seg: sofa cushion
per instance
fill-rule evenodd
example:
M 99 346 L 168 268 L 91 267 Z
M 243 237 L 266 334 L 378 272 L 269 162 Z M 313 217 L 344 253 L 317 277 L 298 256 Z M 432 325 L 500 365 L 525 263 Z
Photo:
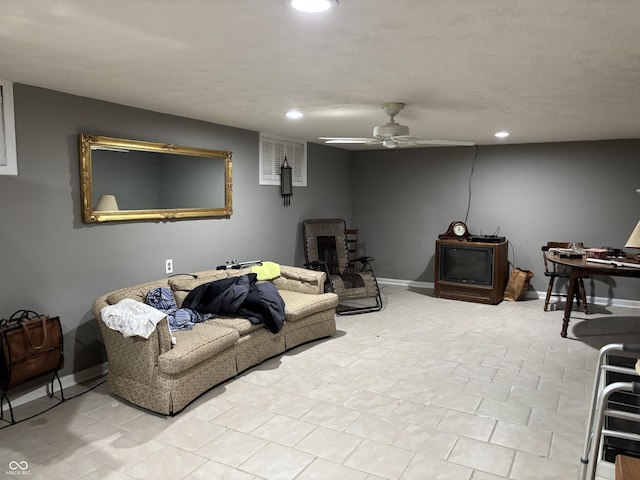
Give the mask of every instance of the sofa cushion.
M 158 357 L 158 367 L 163 373 L 171 375 L 179 374 L 222 351 L 235 345 L 240 337 L 237 330 L 217 323 L 203 322 L 195 325 L 192 330 L 172 332 L 176 338 L 176 346 Z
M 319 272 L 296 267 L 280 265 L 281 276 L 272 280 L 272 283 L 280 290 L 291 290 L 303 293 L 315 294 L 322 293 L 324 289 L 323 283 L 325 276 Z
M 257 329 L 264 328 L 264 324 L 255 324 L 244 318 L 237 318 L 217 317 L 208 321 L 210 322 L 214 322 L 225 326 L 237 330 L 240 336 L 245 335 Z
M 168 279 L 170 287 L 173 289 L 189 291 L 202 284 L 217 280 L 223 279 L 228 277 L 227 270 L 206 270 L 208 271 L 197 272 L 192 275 L 185 275 L 172 277 Z
M 165 287 L 168 285 L 166 280 L 162 280 L 160 281 L 150 282 L 131 287 L 127 287 L 113 292 L 108 295 L 106 299 L 108 304 L 113 305 L 126 298 L 131 298 L 145 304 L 146 295 L 150 289 L 160 287 Z
M 285 303 L 285 320 L 294 322 L 315 313 L 329 309 L 334 309 L 338 304 L 337 296 L 333 294 L 310 294 L 297 292 L 286 290 L 278 290 Z

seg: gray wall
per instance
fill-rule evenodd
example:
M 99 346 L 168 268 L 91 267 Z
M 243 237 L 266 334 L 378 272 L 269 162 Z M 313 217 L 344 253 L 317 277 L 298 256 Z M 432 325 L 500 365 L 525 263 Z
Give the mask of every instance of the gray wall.
M 379 277 L 427 282 L 434 282 L 435 239 L 455 220 L 465 220 L 471 185 L 471 199 L 467 225 L 472 233 L 494 234 L 497 230 L 511 242 L 509 260 L 513 265 L 534 271 L 532 286 L 538 291 L 546 291 L 547 282 L 544 276 L 540 247 L 548 241 L 581 241 L 586 245 L 596 247 L 607 245 L 623 247 L 640 216 L 640 195 L 635 191 L 640 185 L 640 140 L 490 146 L 480 146 L 474 166 L 475 147 L 413 149 L 357 152 L 354 156 L 353 221 L 358 226 L 368 254 L 375 257 L 375 271 Z M 638 300 L 639 282 L 635 279 L 600 277 L 587 282 L 587 294 L 592 297 Z
M 360 227 L 361 248 L 374 257 L 378 277 L 433 283 L 435 239 L 454 220 L 465 220 L 471 171 L 474 161 L 475 148 L 434 148 L 354 152 L 308 143 L 308 187 L 295 189 L 291 207 L 283 208 L 278 186 L 258 186 L 258 133 L 127 107 L 23 85 L 14 85 L 19 177 L 0 176 L 0 254 L 3 262 L 0 278 L 0 318 L 22 307 L 62 317 L 66 363 L 63 374 L 88 368 L 106 360 L 91 304 L 99 294 L 164 276 L 164 259 L 173 258 L 176 273 L 212 268 L 230 259 L 267 259 L 286 264 L 302 265 L 304 261 L 300 222 L 307 217 L 344 217 L 349 225 Z M 534 271 L 533 287 L 540 292 L 546 288 L 539 247 L 548 240 L 582 241 L 590 246 L 623 246 L 638 219 L 640 164 L 637 159 L 640 140 L 480 147 L 471 180 L 471 202 L 467 223 L 473 233 L 492 233 L 497 230 L 511 242 L 510 262 Z M 80 214 L 78 134 L 86 133 L 233 151 L 233 215 L 228 219 L 214 219 L 84 225 Z M 589 295 L 638 301 L 638 284 L 636 279 L 600 278 L 586 283 Z
M 14 85 L 15 113 L 19 176 L 0 176 L 0 253 L 2 260 L 0 280 L 0 319 L 21 307 L 61 317 L 65 339 L 65 373 L 82 370 L 105 361 L 99 330 L 91 312 L 91 303 L 100 294 L 130 285 L 164 277 L 164 259 L 173 258 L 175 272 L 187 272 L 212 268 L 231 259 L 264 259 L 286 264 L 303 264 L 300 222 L 307 217 L 342 216 L 350 220 L 351 204 L 349 152 L 310 143 L 308 150 L 308 187 L 295 187 L 290 208 L 283 208 L 278 186 L 258 186 L 258 133 L 146 111 L 23 85 Z M 88 225 L 81 223 L 78 134 L 85 133 L 233 151 L 233 214 L 230 218 L 159 222 L 112 223 Z

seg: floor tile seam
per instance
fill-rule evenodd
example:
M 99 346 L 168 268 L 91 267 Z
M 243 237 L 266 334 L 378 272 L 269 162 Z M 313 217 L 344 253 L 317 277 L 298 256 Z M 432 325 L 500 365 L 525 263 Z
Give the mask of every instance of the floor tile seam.
M 455 377 L 460 378 L 465 380 L 464 385 L 461 385 L 459 389 L 455 391 L 460 392 L 464 388 L 469 381 L 470 379 L 470 377 L 466 377 L 461 375 L 451 374 L 450 375 L 446 375 L 444 376 L 448 378 Z
M 511 394 L 513 390 L 513 384 L 502 383 L 497 381 L 489 381 L 478 379 L 477 382 L 486 383 L 488 388 L 504 388 L 508 389 L 507 393 L 506 391 L 507 399 Z M 484 398 L 488 396 L 484 394 L 480 396 Z M 489 398 L 494 398 L 492 399 L 498 400 L 497 398 L 489 396 Z M 468 383 L 465 387 L 466 390 L 469 385 Z M 505 399 L 500 401 L 506 401 L 506 397 Z
M 439 433 L 443 433 L 450 436 L 455 437 L 455 439 L 445 454 L 443 458 L 439 456 L 434 456 L 429 453 L 431 452 L 421 452 L 408 449 L 396 444 L 400 439 L 396 439 L 392 446 L 406 450 L 437 460 L 441 460 L 446 462 L 448 458 L 461 436 L 457 433 L 445 432 L 439 429 Z M 435 430 L 435 427 L 429 429 L 431 430 Z
M 533 414 L 533 410 L 535 407 L 538 411 L 543 410 L 554 415 L 560 416 L 563 418 L 571 420 L 577 423 L 586 424 L 584 415 L 578 414 L 563 413 L 558 410 L 554 411 L 550 411 L 540 407 L 532 406 L 532 416 Z
M 438 428 L 437 429 L 438 431 L 442 433 L 446 433 L 459 436 L 465 438 L 465 439 L 474 440 L 485 444 L 489 444 L 488 437 L 487 435 L 484 439 L 485 435 L 479 436 L 472 436 L 450 430 L 446 430 Z
M 209 423 L 235 431 L 235 432 L 242 433 L 246 435 L 250 435 L 250 432 L 260 427 L 277 415 L 271 412 L 267 412 L 271 415 L 268 418 L 259 423 L 256 427 L 252 428 L 249 432 L 238 429 L 233 427 L 228 424 L 229 422 L 223 422 L 218 423 L 214 421 L 230 411 L 227 411 L 210 420 Z
M 514 454 L 511 459 L 511 461 L 509 467 L 507 471 L 507 478 L 509 479 L 513 479 L 512 475 L 516 460 L 518 452 L 517 450 L 514 450 Z
M 260 450 L 266 446 L 270 442 L 258 437 L 252 437 L 264 443 L 261 447 L 250 455 L 250 457 L 244 459 L 239 465 L 235 465 L 230 463 L 226 463 L 225 459 L 219 458 L 209 457 L 203 454 L 196 451 L 192 452 L 193 454 L 204 458 L 208 461 L 215 462 L 235 470 L 239 470 L 239 466 Z M 251 435 L 236 430 L 232 430 L 236 433 L 244 435 L 251 436 Z M 200 450 L 210 442 L 208 442 L 197 450 Z M 250 472 L 245 472 L 253 475 L 255 475 Z
M 302 478 L 301 476 L 305 475 L 305 471 L 311 467 L 317 460 L 323 460 L 331 463 L 335 465 L 340 465 L 350 469 L 356 471 L 360 472 L 366 475 L 370 475 L 369 473 L 354 467 L 344 465 L 328 459 L 322 457 L 316 456 L 312 462 L 311 462 L 302 470 L 295 475 L 292 480 L 296 480 Z M 269 480 L 267 479 L 262 479 L 262 477 L 258 477 L 253 474 L 250 475 L 254 475 L 251 480 Z
M 198 457 L 203 460 L 203 462 L 193 469 L 181 476 L 180 478 L 183 479 L 187 477 L 192 474 L 204 465 L 210 461 L 215 461 L 211 459 L 188 450 L 183 449 L 174 445 L 167 445 L 178 449 L 179 449 L 185 452 L 194 456 Z M 127 470 L 131 470 L 132 467 L 129 467 Z M 126 474 L 126 470 L 122 473 Z
M 524 449 L 514 445 L 507 445 L 494 441 L 493 436 L 493 432 L 487 443 L 498 445 L 518 451 L 522 451 L 534 455 L 540 456 L 540 453 Z M 550 458 L 551 445 L 553 440 L 553 436 L 554 432 L 541 431 L 539 430 L 536 432 L 542 434 L 549 433 L 549 441 L 547 447 L 547 451 L 545 455 L 541 455 L 545 458 Z M 531 429 L 531 427 L 526 427 L 527 429 Z M 497 429 L 497 423 L 496 426 Z
M 278 441 L 273 438 L 269 438 L 262 436 L 258 433 L 255 432 L 260 429 L 266 425 L 269 421 L 265 422 L 261 425 L 256 427 L 247 434 L 256 438 L 281 445 L 287 447 L 292 447 L 303 441 L 306 437 L 310 435 L 321 426 L 317 424 L 299 419 L 293 419 L 293 420 L 299 421 L 309 426 L 309 427 L 313 427 L 305 436 L 300 439 L 293 445 L 286 444 Z
M 470 377 L 457 373 L 453 373 L 452 375 L 458 377 L 462 377 L 466 378 L 470 380 L 482 380 L 490 382 L 493 382 L 493 380 L 496 376 L 498 373 L 499 368 L 493 367 L 488 367 L 480 365 L 475 366 L 493 370 L 495 371 L 491 374 L 491 378 L 487 379 L 476 376 Z M 457 370 L 457 366 L 453 371 Z
M 570 391 L 568 390 L 565 392 L 554 391 L 553 386 L 549 386 L 548 389 L 543 388 L 538 390 L 540 393 L 554 394 L 558 395 L 558 409 L 560 406 L 560 399 L 565 398 L 576 401 L 582 401 L 587 402 L 587 397 L 585 390 L 585 395 L 581 395 L 581 392 L 577 392 L 575 395 Z
M 398 476 L 393 480 L 397 480 L 402 478 L 405 473 L 411 465 L 413 461 L 419 453 L 415 452 L 412 451 L 413 454 L 403 469 Z
M 582 457 L 582 453 L 584 448 L 585 440 L 585 436 L 581 435 L 577 436 L 564 433 L 556 432 L 551 432 L 552 436 L 550 445 L 548 458 L 555 459 L 551 457 L 554 449 L 554 445 L 559 437 L 570 437 L 576 440 L 580 446 L 580 450 L 577 452 L 575 457 L 577 462 Z
M 473 413 L 479 416 L 486 417 L 490 416 L 488 414 L 484 414 L 480 411 L 483 407 L 485 400 L 492 401 L 503 404 L 509 404 L 513 405 L 520 406 L 519 404 L 512 402 L 508 402 L 507 400 L 501 401 L 503 400 L 496 400 L 495 398 L 484 396 L 481 402 Z M 500 420 L 516 424 L 521 424 L 519 422 L 515 422 L 504 419 L 500 419 L 496 417 L 492 416 L 488 418 L 495 418 L 496 420 Z M 529 414 L 530 416 L 531 407 L 525 405 L 521 405 L 528 408 L 529 408 Z M 526 424 L 522 424 L 523 425 L 527 426 Z
M 100 422 L 102 425 L 110 427 L 115 428 L 119 436 L 131 434 L 138 435 L 149 440 L 154 441 L 161 443 L 165 443 L 154 438 L 145 436 L 145 435 L 139 433 L 125 428 L 121 425 L 116 425 L 106 422 Z M 85 456 L 103 448 L 102 446 L 97 446 L 84 454 Z M 109 437 L 103 437 L 101 438 L 95 439 L 95 442 L 99 442 Z M 84 447 L 85 448 L 92 444 L 85 444 Z
M 34 427 L 29 425 L 29 420 L 20 421 L 18 418 L 18 423 L 12 425 L 9 423 L 0 430 L 0 434 L 15 435 L 22 437 L 29 434 L 29 433 L 41 435 L 45 434 L 51 438 L 60 438 L 71 433 L 75 430 L 83 428 L 87 425 L 86 424 L 77 426 L 69 430 L 59 428 L 62 427 L 66 427 L 67 426 L 65 422 L 60 423 L 60 425 L 50 424 L 48 420 L 46 426 L 42 426 L 42 430 L 38 430 L 31 432 L 27 430 L 33 427 L 37 429 L 40 425 Z M 89 421 L 104 423 L 97 419 L 83 415 L 81 416 Z M 34 418 L 40 418 L 47 419 L 46 411 Z M 81 414 L 73 414 L 74 418 Z
M 402 476 L 417 454 L 417 452 L 403 447 L 385 443 L 371 438 L 362 437 L 362 440 L 358 446 L 359 448 L 366 441 L 372 442 L 380 445 L 392 447 L 399 450 L 402 450 L 411 454 L 411 457 L 407 464 L 400 475 L 394 479 L 384 479 L 387 480 L 395 480 L 401 478 Z M 379 476 L 375 473 L 360 469 L 347 464 L 349 459 L 354 455 L 358 448 L 355 448 L 344 460 L 341 464 L 346 467 L 360 471 L 370 476 L 373 475 L 377 477 Z
M 357 445 L 354 446 L 349 453 L 340 463 L 332 459 L 323 456 L 317 453 L 306 450 L 299 448 L 299 444 L 303 442 L 307 438 L 314 432 L 310 432 L 307 436 L 297 442 L 294 446 L 290 447 L 298 451 L 312 455 L 313 455 L 317 458 L 321 458 L 330 462 L 338 464 L 343 464 L 350 455 L 359 448 L 362 444 L 368 438 L 364 437 L 361 437 L 352 433 L 341 431 L 327 427 L 323 427 L 330 430 L 347 435 L 356 439 L 357 439 Z M 323 426 L 318 425 L 314 431 Z
M 308 397 L 304 397 L 305 399 L 317 402 L 313 406 L 309 408 L 300 415 L 298 416 L 285 412 L 277 410 L 272 410 L 272 403 L 270 403 L 265 406 L 267 410 L 271 413 L 283 415 L 296 420 L 301 420 L 303 416 L 307 414 L 320 403 L 320 400 Z
M 487 442 L 483 442 L 477 439 L 463 436 L 464 435 L 459 435 L 446 457 L 445 461 L 454 465 L 455 465 L 470 469 L 472 470 L 472 479 L 473 477 L 473 471 L 477 471 L 491 475 L 499 477 L 496 473 L 481 469 L 477 467 L 470 467 L 469 465 L 465 465 L 461 463 L 458 463 L 450 459 L 451 455 L 461 438 L 470 439 L 482 443 L 489 443 Z M 510 475 L 514 464 L 517 451 L 513 448 L 495 444 L 492 444 L 512 451 L 513 452 L 509 467 L 507 471 L 507 477 L 502 477 L 511 479 L 512 477 Z
M 175 426 L 180 426 L 181 424 L 190 420 L 195 420 L 201 423 L 205 423 L 214 427 L 219 427 L 223 429 L 222 431 L 210 438 L 203 444 L 194 449 L 197 450 L 203 447 L 203 446 L 228 432 L 231 428 L 225 425 L 221 425 L 212 421 L 223 413 L 220 414 L 209 420 L 203 420 L 196 417 L 187 417 L 183 420 L 173 423 L 156 435 L 158 437 L 146 436 L 152 440 L 157 440 L 168 444 L 178 446 L 166 440 L 164 436 L 169 428 L 170 429 Z
M 515 466 L 515 461 L 517 460 L 517 456 L 520 455 L 520 456 L 525 455 L 535 456 L 539 458 L 544 458 L 546 461 L 559 463 L 569 467 L 572 469 L 577 471 L 579 467 L 579 458 L 576 458 L 575 461 L 566 461 L 549 457 L 541 457 L 538 455 L 523 451 L 519 450 L 516 450 L 516 458 L 514 458 L 514 462 L 513 466 Z M 511 471 L 508 473 L 511 475 Z M 513 477 L 508 477 L 511 478 Z
M 553 413 L 557 413 L 559 404 L 559 400 L 560 396 L 558 394 L 555 400 L 554 405 L 552 409 L 550 410 L 546 408 L 541 407 L 538 405 L 534 405 L 530 403 L 526 403 L 512 398 L 514 391 L 512 390 L 508 398 L 507 397 L 507 402 L 509 402 L 528 406 L 534 408 L 540 408 L 544 410 L 547 410 Z M 538 390 L 533 390 L 537 392 L 546 394 L 548 392 L 542 392 Z M 522 387 L 525 388 L 527 387 Z M 531 390 L 533 389 L 528 389 Z
M 80 480 L 84 479 L 91 475 L 95 472 L 99 471 L 102 468 L 108 468 L 109 470 L 116 471 L 110 467 L 106 465 L 100 464 L 95 468 L 93 468 L 89 471 L 84 473 L 79 477 L 76 477 Z M 127 475 L 122 472 L 118 472 L 116 473 L 121 473 L 127 477 L 128 478 L 134 478 Z
M 349 428 L 364 412 L 353 409 L 349 409 L 355 411 L 353 412 L 358 412 L 358 415 L 350 422 L 345 426 L 343 430 L 333 429 L 338 431 L 345 432 L 347 428 Z M 319 423 L 315 425 L 322 426 L 323 426 L 327 428 L 331 428 L 324 424 Z M 336 404 L 332 404 L 329 402 L 323 401 L 323 402 L 338 406 L 344 406 L 342 405 Z M 307 421 L 310 423 L 316 424 L 313 422 Z M 349 407 L 344 407 L 347 408 Z
M 281 445 L 274 442 L 267 442 L 255 452 L 254 452 L 248 457 L 242 461 L 239 465 L 235 466 L 229 466 L 232 468 L 248 474 L 253 476 L 257 478 L 262 478 L 255 473 L 246 469 L 246 467 L 243 468 L 242 466 L 254 457 L 267 448 L 270 443 L 274 443 L 276 445 Z M 314 461 L 312 459 L 302 470 L 295 475 L 294 479 L 305 469 Z M 287 448 L 291 448 L 286 446 L 285 446 Z M 314 459 L 318 457 L 314 457 Z
M 196 456 L 202 459 L 204 461 L 195 469 L 190 471 L 189 474 L 191 473 L 208 461 L 209 459 L 198 454 L 163 442 L 158 442 L 162 444 L 162 447 L 156 450 L 151 451 L 148 455 L 137 458 L 136 461 L 124 467 L 117 469 L 118 472 L 128 475 L 126 472 L 131 470 L 154 455 L 163 450 L 169 448 L 176 448 L 188 454 Z M 107 465 L 103 464 L 101 465 L 111 468 Z
M 579 439 L 583 437 L 583 433 L 577 434 L 578 435 L 572 433 L 552 430 L 538 430 L 543 433 L 547 433 L 551 434 L 551 440 L 549 450 L 549 455 L 545 458 L 551 458 L 550 455 L 552 450 L 554 438 L 557 436 L 571 437 L 577 439 Z M 527 427 L 530 428 L 532 427 Z
M 35 462 L 31 461 L 29 462 L 30 466 L 43 466 L 48 461 L 66 452 L 70 452 L 72 455 L 75 451 L 72 446 L 58 451 L 56 451 L 48 455 L 40 453 L 38 458 Z M 27 458 L 25 454 L 21 452 L 17 452 L 22 454 L 21 458 L 16 458 L 20 455 L 15 455 L 7 456 L 7 464 L 13 460 L 22 461 Z M 92 450 L 92 451 L 88 453 L 92 453 L 96 450 Z
M 18 418 L 14 412 L 15 425 L 10 423 L 10 417 L 8 408 L 3 411 L 4 418 L 0 422 L 5 423 L 0 425 L 0 433 L 4 431 L 15 430 L 15 427 L 22 426 L 18 428 L 26 428 L 30 421 L 33 426 L 32 420 L 36 421 L 40 419 L 53 419 L 61 412 L 56 408 L 66 404 L 67 400 L 53 404 L 49 404 L 43 401 L 43 410 L 28 415 L 24 418 Z M 101 419 L 89 416 L 84 412 L 75 412 L 71 415 L 62 413 L 62 417 L 76 416 L 81 415 L 82 417 L 95 422 L 101 422 Z M 55 429 L 55 425 L 51 425 L 47 421 L 47 426 L 42 428 L 49 429 Z M 42 399 L 37 399 L 26 405 L 33 405 Z M 17 408 L 23 407 L 22 406 L 16 407 Z M 98 407 L 99 408 L 105 407 L 104 406 Z M 81 428 L 80 426 L 75 428 Z
M 336 381 L 331 382 L 323 382 L 326 384 L 334 384 L 343 387 L 357 390 L 355 394 L 363 393 L 367 393 L 376 396 L 381 396 L 398 401 L 406 401 L 406 399 L 398 396 L 390 395 L 387 393 L 382 393 L 360 387 L 356 388 L 344 382 Z M 312 400 L 316 400 L 330 403 L 334 405 L 342 406 L 349 409 L 367 413 L 374 413 L 361 409 L 346 404 L 353 399 L 353 396 L 347 400 L 343 402 L 329 400 L 325 398 L 307 397 Z
M 438 431 L 444 433 L 452 434 L 461 437 L 474 440 L 488 444 L 491 433 L 486 440 L 481 440 L 476 437 L 469 436 L 462 433 L 454 432 L 440 428 L 441 422 L 445 419 L 447 411 L 452 411 L 456 413 L 460 413 L 484 419 L 494 420 L 494 423 L 491 429 L 492 433 L 496 427 L 498 421 L 497 418 L 478 415 L 474 413 L 465 412 L 461 412 L 450 408 L 445 408 L 446 412 L 444 413 L 442 417 L 433 428 Z
M 494 355 L 490 354 L 486 354 L 479 366 L 486 367 L 494 368 L 497 370 L 494 374 L 493 379 L 500 371 L 511 372 L 509 373 L 518 372 L 522 366 L 522 362 L 520 365 L 519 364 L 517 369 L 513 368 L 505 368 L 499 365 L 487 365 L 482 363 L 486 360 L 487 360 L 487 357 L 504 358 L 505 361 L 509 360 L 509 359 L 502 357 L 497 357 Z

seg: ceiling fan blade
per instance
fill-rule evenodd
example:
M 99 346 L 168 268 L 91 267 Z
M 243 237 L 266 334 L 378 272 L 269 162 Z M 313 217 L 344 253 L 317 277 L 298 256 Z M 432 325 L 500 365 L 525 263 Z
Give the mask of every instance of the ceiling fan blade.
M 407 135 L 396 135 L 389 138 L 396 142 L 414 144 L 415 142 L 424 140 L 424 139 Z
M 378 140 L 374 138 L 360 137 L 317 137 L 321 140 L 325 140 L 325 143 L 334 144 L 367 144 L 378 143 Z
M 432 145 L 455 146 L 473 146 L 477 143 L 472 141 L 448 140 L 440 140 L 432 139 L 428 140 L 424 139 L 416 139 L 412 141 L 418 145 Z

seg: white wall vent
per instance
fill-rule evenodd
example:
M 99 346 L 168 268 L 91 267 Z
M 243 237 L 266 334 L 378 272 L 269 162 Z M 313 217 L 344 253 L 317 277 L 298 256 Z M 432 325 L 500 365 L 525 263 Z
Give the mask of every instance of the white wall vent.
M 0 175 L 17 175 L 17 160 L 14 113 L 13 90 L 13 85 L 11 81 L 0 80 Z
M 260 133 L 259 138 L 259 185 L 280 185 L 280 169 L 286 155 L 288 165 L 292 168 L 292 176 L 293 186 L 306 187 L 307 183 L 307 143 L 303 141 L 284 138 L 265 133 Z

